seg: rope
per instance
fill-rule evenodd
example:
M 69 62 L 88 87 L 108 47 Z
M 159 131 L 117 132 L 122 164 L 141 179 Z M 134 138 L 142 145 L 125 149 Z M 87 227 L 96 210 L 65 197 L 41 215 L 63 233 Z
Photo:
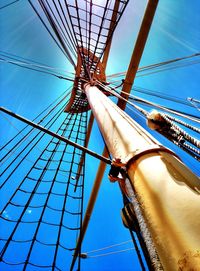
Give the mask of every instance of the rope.
M 0 6 L 0 10 L 1 10 L 14 4 L 17 2 L 21 1 L 20 0 L 16 0 L 12 2 L 1 7 Z
M 128 189 L 128 193 L 131 199 L 131 202 L 133 206 L 135 214 L 137 218 L 138 223 L 140 228 L 141 234 L 144 240 L 150 259 L 153 266 L 154 270 L 159 271 L 163 270 L 163 268 L 158 255 L 155 247 L 150 233 L 147 226 L 146 222 L 143 217 L 141 207 L 138 201 L 137 197 L 129 179 L 126 179 L 126 188 Z
M 71 78 L 67 77 L 63 75 L 58 75 L 54 73 L 44 70 L 39 69 L 43 67 L 40 66 L 38 66 L 31 63 L 24 63 L 24 62 L 8 60 L 0 58 L 0 62 L 16 65 L 16 66 L 24 68 L 35 71 L 46 74 L 51 75 L 60 79 L 64 79 L 65 80 L 74 82 L 72 81 L 75 81 Z M 46 66 L 42 66 L 44 67 Z
M 199 104 L 200 102 L 200 101 L 193 98 L 188 97 L 187 99 L 191 104 L 191 105 L 199 111 L 200 111 L 200 109 L 197 104 Z
M 61 155 L 59 164 L 57 168 L 49 191 L 48 190 L 48 195 L 47 197 L 44 205 L 46 206 L 51 194 L 52 194 L 54 183 L 54 181 L 56 178 L 62 162 L 64 157 L 65 152 L 67 147 L 67 145 L 66 145 Z M 24 266 L 24 270 L 25 270 L 27 265 L 30 258 L 32 249 L 33 249 L 34 241 L 38 233 L 39 229 L 40 222 L 41 222 L 44 215 L 45 207 L 44 207 L 42 212 L 38 221 L 37 227 L 33 237 L 33 240 L 30 247 L 29 253 L 26 260 L 26 264 Z M 52 269 L 53 268 L 55 267 L 55 263 L 57 256 L 58 247 L 59 243 L 57 239 L 56 243 L 54 257 L 52 265 Z M 59 145 L 59 141 L 58 141 L 55 146 L 51 156 L 50 158 L 55 155 L 55 154 L 58 149 Z M 66 128 L 72 119 L 72 116 L 70 116 L 66 126 Z M 59 227 L 59 233 L 60 231 L 61 226 L 62 228 L 63 223 L 58 223 Z M 66 133 L 65 128 L 62 133 L 62 136 L 65 136 Z M 65 201 L 66 201 L 67 195 L 67 188 L 64 197 Z M 45 168 L 45 170 L 48 170 L 49 165 L 49 161 Z M 74 127 L 76 121 L 77 115 L 76 116 L 73 123 L 73 127 Z M 73 128 L 72 128 L 70 132 L 70 136 L 73 130 Z M 65 208 L 62 208 L 62 215 L 63 213 L 63 209 Z M 53 140 L 54 139 L 51 139 L 51 143 Z M 65 206 L 65 204 L 62 205 Z M 73 162 L 72 163 L 73 165 Z M 68 185 L 67 186 L 68 188 Z
M 42 0 L 38 0 L 39 3 L 51 26 L 56 36 L 58 41 L 63 49 L 67 58 L 71 64 L 72 64 L 74 68 L 76 67 L 75 63 L 71 55 L 70 50 L 67 45 L 63 37 L 59 26 L 56 22 L 54 13 L 50 7 L 47 0 L 45 2 Z
M 189 134 L 178 126 L 171 120 L 172 118 L 166 114 L 160 113 L 156 111 L 153 111 L 149 114 L 148 119 L 148 125 L 151 129 L 156 130 L 182 149 L 188 153 L 193 157 L 198 160 L 200 159 L 199 155 L 200 153 L 200 149 L 199 151 L 200 145 L 200 141 Z M 184 141 L 187 141 L 191 144 L 195 146 L 195 147 L 191 146 L 186 142 Z M 185 123 L 181 121 L 181 124 L 185 124 Z
M 104 253 L 105 254 L 100 254 L 92 256 L 88 256 L 88 258 L 94 258 L 106 256 L 110 255 L 117 254 L 124 252 L 131 251 L 131 250 L 135 250 L 135 248 L 130 248 L 122 250 L 112 252 Z
M 146 76 L 152 74 L 164 71 L 182 67 L 194 64 L 198 64 L 199 63 L 198 59 L 196 62 L 189 59 L 198 58 L 200 55 L 200 53 L 197 53 L 179 58 L 172 59 L 158 63 L 153 64 L 142 67 L 141 67 L 138 69 L 136 77 Z M 119 72 L 121 73 L 112 74 L 107 76 L 107 78 L 114 78 L 127 75 L 126 74 L 126 72 Z M 182 62 L 184 63 L 176 64 L 176 66 L 172 66 L 168 68 L 163 68 L 158 70 L 158 68 L 162 67 L 167 66 L 174 63 L 179 63 L 177 62 Z M 153 72 L 140 75 L 139 74 L 139 73 L 143 73 L 151 70 L 157 70 Z M 185 62 L 182 61 L 184 60 L 190 60 L 190 63 L 189 61 Z
M 189 124 L 179 119 L 173 117 L 169 115 L 165 115 L 167 114 L 164 115 L 170 120 L 178 123 L 188 128 L 189 129 L 190 129 L 198 133 L 200 133 L 200 129 Z
M 138 102 L 144 103 L 145 105 L 149 105 L 163 110 L 177 115 L 188 119 L 198 123 L 200 123 L 199 117 L 195 116 L 196 115 L 187 114 L 187 113 L 176 110 L 163 106 L 157 104 L 137 97 L 132 95 L 133 94 L 128 94 L 125 92 L 122 91 L 120 92 L 127 96 L 128 96 L 128 98 Z M 118 92 L 117 94 L 119 96 L 115 96 L 117 97 L 124 100 L 125 101 L 134 107 L 137 108 L 137 106 L 126 99 L 120 96 Z M 139 107 L 139 110 L 141 110 L 141 114 L 142 112 L 145 116 L 147 113 L 147 111 L 145 111 L 143 112 L 143 109 Z M 108 90 L 108 88 L 105 89 Z M 112 93 L 114 96 L 113 92 Z M 114 89 L 113 91 L 115 91 Z
M 167 117 L 169 116 L 165 114 L 161 114 L 161 115 L 167 123 L 168 125 L 169 123 L 172 128 L 173 129 L 179 132 L 179 136 L 181 135 L 184 139 L 188 141 L 192 144 L 198 148 L 200 148 L 200 141 L 187 133 L 187 132 L 180 128 L 178 125 L 174 124 L 174 122 L 170 120 L 171 119 Z
M 104 5 L 98 4 L 93 1 L 85 1 L 85 10 L 82 6 L 77 0 L 73 3 L 68 4 L 66 0 L 65 0 L 65 4 L 69 18 L 69 19 L 77 45 L 79 52 L 83 65 L 85 77 L 90 78 L 90 73 L 91 71 L 95 72 L 99 61 L 94 61 L 94 57 L 97 56 L 99 60 L 101 58 L 110 39 L 127 5 L 128 1 L 120 1 L 120 7 L 117 13 L 117 19 L 110 33 L 108 33 L 109 27 L 110 22 L 111 24 L 111 19 L 113 11 L 113 6 L 111 9 L 111 2 L 113 1 L 107 0 L 105 1 Z M 87 48 L 88 50 L 87 56 L 83 54 L 83 48 Z M 101 16 L 95 12 L 96 8 L 101 9 Z M 89 51 L 94 54 L 91 60 L 89 56 Z M 97 25 L 96 20 L 100 21 Z
M 111 245 L 98 249 L 92 250 L 84 253 L 88 254 L 104 250 L 119 246 L 130 243 L 131 241 L 132 243 L 132 239 L 129 240 L 115 244 Z
M 108 164 L 112 163 L 111 162 L 110 160 L 88 149 L 66 138 L 61 136 L 56 133 L 49 130 L 42 126 L 32 122 L 29 120 L 23 117 L 8 110 L 6 108 L 0 107 L 0 110 L 22 121 L 37 129 L 62 141 L 68 144 L 68 143 L 72 146 L 84 151 L 85 153 L 89 154 L 94 157 Z M 77 107 L 77 111 L 79 108 L 80 107 Z M 82 106 L 82 101 L 81 104 Z
M 16 162 L 18 158 L 26 149 L 27 151 L 27 146 L 31 146 L 29 150 L 24 155 L 21 160 L 20 160 L 16 163 L 14 168 L 11 171 L 4 181 L 1 183 L 0 188 L 1 189 L 7 182 L 13 174 L 24 161 L 28 155 L 32 152 L 37 145 L 43 138 L 45 136 L 44 132 L 43 135 L 40 130 L 32 139 L 18 154 L 12 161 L 12 162 L 7 165 L 7 166 L 1 174 L 1 178 L 2 177 L 9 167 Z M 52 117 L 53 118 L 49 120 L 46 125 L 50 129 L 59 118 L 63 112 L 63 109 L 66 107 L 64 106 Z M 21 141 L 19 140 L 17 144 Z M 31 145 L 32 142 L 32 147 Z
M 194 145 L 195 147 L 200 148 L 200 141 L 189 134 L 178 126 L 174 124 L 171 119 L 175 120 L 181 124 L 199 133 L 199 129 L 188 124 L 182 121 L 175 118 L 170 117 L 170 115 L 168 119 L 168 115 L 162 113 L 158 113 L 165 122 L 164 122 L 160 120 L 157 122 L 157 117 L 152 119 L 147 111 L 137 106 L 123 97 L 114 90 L 102 84 L 101 82 L 97 81 L 98 85 L 105 90 L 110 94 L 114 95 L 116 97 L 125 101 L 137 110 L 149 120 L 155 122 L 155 125 L 159 125 L 154 128 L 167 138 L 178 146 L 185 150 L 196 159 L 198 160 L 199 150 L 193 147 L 189 147 L 189 145 L 181 143 L 182 139 L 186 140 L 190 143 Z M 166 110 L 166 108 L 153 103 L 147 102 L 146 100 L 142 99 L 136 98 L 132 95 L 125 92 L 121 91 L 121 93 L 126 95 L 131 98 L 135 100 L 143 101 L 146 104 L 156 105 L 156 107 Z
M 70 156 L 67 150 L 68 146 L 59 141 L 52 138 L 34 163 L 29 171 L 14 191 L 14 192 L 3 208 L 0 223 L 2 223 L 2 219 L 7 223 L 15 222 L 15 226 L 10 233 L 8 239 L 3 238 L 4 244 L 1 254 L 2 261 L 9 265 L 23 265 L 23 271 L 30 265 L 43 268 L 47 267 L 52 269 L 63 270 L 64 266 L 58 266 L 57 258 L 60 254 L 62 249 L 72 252 L 74 247 L 66 246 L 72 242 L 63 238 L 63 228 L 67 231 L 74 231 L 75 233 L 73 241 L 75 244 L 77 232 L 81 230 L 81 219 L 83 208 L 84 170 L 80 177 L 80 183 L 77 187 L 78 192 L 71 196 L 70 191 L 74 191 L 70 187 L 76 184 L 71 177 L 76 174 L 77 167 L 75 166 L 81 158 L 83 154 L 74 147 Z M 84 145 L 86 135 L 87 121 L 87 113 L 80 114 L 68 114 L 56 132 L 69 138 L 75 137 L 75 141 Z M 8 257 L 4 258 L 5 253 L 10 246 L 11 249 L 15 241 L 22 246 L 26 243 L 28 244 L 25 260 L 18 259 L 17 261 L 8 259 Z M 43 260 L 43 265 L 39 265 L 32 256 L 36 251 L 44 249 L 40 246 L 54 247 L 54 254 L 48 258 L 48 262 Z M 51 227 L 57 235 L 55 242 L 45 242 L 40 232 L 41 227 Z M 26 231 L 32 234 L 31 238 L 27 239 L 26 235 L 21 240 L 15 238 L 17 229 L 26 223 Z M 24 215 L 32 208 L 39 211 L 38 219 L 30 218 L 27 222 Z M 22 211 L 16 213 L 16 219 L 3 217 L 10 210 L 12 206 Z M 60 212 L 54 217 L 61 217 L 55 223 L 50 220 L 51 216 L 46 216 L 47 209 L 56 212 Z M 43 183 L 46 183 L 45 177 L 48 172 L 51 172 L 51 180 L 47 190 L 42 192 Z M 15 198 L 19 197 L 23 191 L 27 197 L 22 196 L 23 204 L 15 203 Z M 67 173 L 62 177 L 63 181 L 59 181 L 59 171 L 67 167 Z M 38 206 L 36 195 L 42 195 L 44 198 L 43 204 Z M 62 193 L 55 192 L 58 183 L 62 184 L 59 189 Z M 76 223 L 74 219 L 66 218 L 66 214 L 76 217 Z M 38 168 L 39 163 L 46 161 L 42 169 Z M 60 202 L 59 209 L 53 206 L 57 201 Z M 59 163 L 55 165 L 55 160 L 59 153 Z M 65 256 L 70 261 L 71 257 L 71 253 Z M 62 205 L 58 197 L 63 197 Z M 31 224 L 35 224 L 33 233 Z M 73 206 L 73 212 L 71 203 L 72 199 L 74 201 Z M 71 226 L 72 220 L 76 226 Z M 52 172 L 52 165 L 55 169 Z M 44 158 L 48 154 L 48 159 Z M 32 177 L 34 172 L 34 180 Z M 65 243 L 62 245 L 63 239 Z M 68 220 L 68 225 L 65 224 Z M 66 158 L 69 162 L 67 164 Z
M 171 101 L 188 106 L 192 107 L 191 106 L 185 99 L 182 99 L 176 96 L 165 94 L 164 94 L 161 92 L 155 91 L 148 89 L 135 86 L 131 89 L 135 92 L 143 93 L 148 95 L 151 96 L 158 97 L 158 98 Z M 167 90 L 166 92 L 168 92 Z
M 25 134 L 23 134 L 23 132 L 27 127 L 28 129 L 28 125 L 27 125 L 20 131 L 17 129 L 19 132 L 18 134 L 13 137 L 10 141 L 1 148 L 1 150 L 4 148 L 14 140 L 19 136 L 17 135 L 22 135 L 23 137 L 14 145 L 13 146 L 0 160 L 1 166 L 6 160 L 10 159 L 9 158 L 12 154 L 14 149 L 18 149 L 23 143 L 26 139 L 27 140 L 34 131 L 34 128 L 33 128 L 28 132 Z M 52 112 L 53 114 L 53 112 L 61 103 L 65 101 L 68 96 L 69 96 L 70 92 L 68 92 L 54 107 L 49 110 L 46 114 L 38 123 L 39 124 L 43 123 L 45 120 L 45 119 L 49 117 Z M 46 110 L 42 112 L 35 118 L 35 119 L 39 118 L 37 117 L 43 114 Z M 62 110 L 64 109 L 67 103 L 65 102 L 64 106 L 62 106 Z M 38 147 L 37 148 L 40 152 L 40 150 Z M 27 147 L 29 145 L 26 145 L 26 149 Z M 69 86 L 68 90 L 70 88 Z M 31 145 L 31 142 L 30 143 Z
M 65 95 L 66 91 L 70 90 L 69 89 L 69 88 L 65 91 L 57 98 L 51 103 L 40 113 L 32 120 L 33 122 L 37 120 L 40 117 L 52 106 L 64 95 Z M 18 138 L 18 134 L 19 135 L 28 127 L 30 126 L 26 125 L 20 132 L 13 137 L 4 145 L 0 148 L 0 151 L 8 145 L 15 139 L 16 139 L 17 136 Z

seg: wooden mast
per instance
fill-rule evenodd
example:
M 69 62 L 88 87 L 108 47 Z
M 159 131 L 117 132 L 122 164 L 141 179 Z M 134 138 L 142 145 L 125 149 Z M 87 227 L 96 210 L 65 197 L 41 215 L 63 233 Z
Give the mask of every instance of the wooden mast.
M 118 107 L 96 87 L 89 84 L 84 88 L 92 111 L 100 129 L 110 153 L 113 157 L 121 160 L 126 166 L 127 173 L 133 187 L 136 192 L 143 214 L 164 270 L 180 270 L 183 266 L 189 270 L 199 270 L 200 266 L 200 255 L 199 251 L 200 237 L 200 185 L 199 178 L 194 175 L 177 157 L 174 153 L 162 146 L 149 134 Z M 133 202 L 131 187 L 127 187 L 131 201 Z

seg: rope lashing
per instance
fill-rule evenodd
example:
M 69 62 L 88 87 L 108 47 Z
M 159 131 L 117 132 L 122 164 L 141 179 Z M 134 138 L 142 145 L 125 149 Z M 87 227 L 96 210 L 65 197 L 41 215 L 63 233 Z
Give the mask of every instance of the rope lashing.
M 119 184 L 121 189 L 126 196 L 127 194 L 125 183 L 126 165 L 127 164 L 122 163 L 120 158 L 113 158 L 112 162 L 111 163 L 111 167 L 108 176 L 109 179 L 111 183 L 118 182 Z
M 167 137 L 172 137 L 172 138 L 177 140 L 178 143 L 182 143 L 185 141 L 187 141 L 192 144 L 198 148 L 200 148 L 200 141 L 192 136 L 182 129 L 172 121 L 174 119 L 167 115 L 154 110 L 149 114 L 148 113 L 147 122 L 148 126 L 153 130 L 156 130 Z

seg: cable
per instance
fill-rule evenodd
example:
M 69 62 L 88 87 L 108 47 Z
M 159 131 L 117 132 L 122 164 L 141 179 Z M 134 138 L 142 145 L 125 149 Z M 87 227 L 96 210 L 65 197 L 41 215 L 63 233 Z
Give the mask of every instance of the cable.
M 106 256 L 120 253 L 129 251 L 134 250 L 136 249 L 134 248 L 130 248 L 122 250 L 112 252 L 104 253 L 105 254 L 100 254 L 92 256 L 88 256 L 88 258 L 94 258 Z
M 31 1 L 32 0 L 28 0 L 28 1 L 30 4 L 32 8 L 41 22 L 42 22 L 43 25 L 54 41 L 59 48 L 66 57 L 67 57 L 67 55 L 65 51 L 63 49 L 59 44 L 51 32 L 42 18 L 35 7 Z
M 169 112 L 173 113 L 177 115 L 188 119 L 196 122 L 200 123 L 200 121 L 198 117 L 190 114 L 184 113 L 186 112 L 181 112 L 177 110 L 171 109 L 167 107 L 159 105 L 155 103 L 147 101 L 147 100 L 136 97 L 131 94 L 126 94 L 128 93 L 122 91 L 120 92 L 129 97 L 129 99 L 133 99 L 135 101 L 141 102 L 163 110 Z M 111 92 L 110 93 L 114 95 L 113 92 L 114 91 L 117 93 L 117 97 L 124 100 L 125 101 L 136 108 L 137 108 L 137 106 L 126 99 L 120 96 L 115 90 L 108 89 L 108 87 L 105 89 Z M 144 112 L 144 116 L 146 114 L 145 110 Z M 140 109 L 138 109 L 141 110 L 142 113 L 141 107 Z
M 88 254 L 92 253 L 108 249 L 119 246 L 130 243 L 131 241 L 132 243 L 132 239 L 129 239 L 129 240 L 115 244 L 111 245 L 98 249 L 93 250 L 86 252 L 84 252 Z
M 197 53 L 179 58 L 172 59 L 158 63 L 147 65 L 148 66 L 141 67 L 138 69 L 136 77 L 142 77 L 138 74 L 140 73 L 144 73 L 143 72 L 156 69 L 161 67 L 166 66 L 170 64 L 178 62 L 182 62 L 184 60 L 190 60 L 191 58 L 195 58 L 200 56 L 200 53 Z M 172 65 L 171 69 L 177 68 L 193 64 L 193 63 L 195 64 L 199 63 L 199 61 L 197 62 L 188 62 L 174 66 L 174 68 Z M 127 75 L 126 74 L 126 72 L 119 72 L 121 73 L 111 74 L 113 75 L 108 75 L 107 78 L 113 78 L 123 76 Z M 163 68 L 165 69 L 155 71 L 155 72 L 144 74 L 141 76 L 149 75 L 158 72 L 169 70 L 171 68 Z
M 83 191 L 84 187 L 83 178 L 84 174 L 80 174 L 81 182 L 78 186 L 78 192 L 79 196 L 70 195 L 68 191 L 71 185 L 76 185 L 71 183 L 71 176 L 75 175 L 76 169 L 77 169 L 75 165 L 82 155 L 75 147 L 70 157 L 66 150 L 67 146 L 66 143 L 64 149 L 62 146 L 62 142 L 53 142 L 56 140 L 52 138 L 43 152 L 35 162 L 33 166 L 27 174 L 10 199 L 3 209 L 3 214 L 8 205 L 12 205 L 16 195 L 21 191 L 26 192 L 29 196 L 28 202 L 23 196 L 24 208 L 19 217 L 17 218 L 15 226 L 5 244 L 1 253 L 2 261 L 5 263 L 4 254 L 8 247 L 12 245 L 13 242 L 24 243 L 30 242 L 25 260 L 21 262 L 7 262 L 8 265 L 16 265 L 23 264 L 23 271 L 30 265 L 37 267 L 43 267 L 48 266 L 53 269 L 62 270 L 64 269 L 59 266 L 56 260 L 58 254 L 61 248 L 72 252 L 73 248 L 67 247 L 61 243 L 63 238 L 56 229 L 63 233 L 63 229 L 68 230 L 78 231 L 80 230 L 83 202 Z M 80 142 L 84 145 L 86 135 L 87 121 L 87 112 L 80 114 L 67 114 L 65 119 L 58 132 L 61 131 L 66 137 L 71 138 L 76 137 L 75 142 Z M 22 218 L 26 211 L 33 207 L 31 203 L 38 194 L 45 195 L 46 193 L 44 204 L 34 207 L 43 208 L 38 220 L 34 221 L 25 221 Z M 31 257 L 36 251 L 38 244 L 54 247 L 55 251 L 51 258 L 48 258 L 48 261 L 52 261 L 47 265 L 44 261 L 42 266 L 35 262 Z M 51 209 L 58 212 L 63 215 L 59 218 L 62 219 L 62 223 L 54 223 L 49 220 L 47 216 L 45 220 L 46 207 L 47 208 L 51 207 L 49 205 L 55 204 L 55 200 L 52 201 L 52 196 L 56 197 L 61 195 L 65 199 L 59 209 L 55 208 Z M 23 223 L 27 223 L 27 226 L 36 223 L 36 228 L 35 228 L 31 239 L 24 240 L 14 239 L 14 236 L 17 229 Z M 42 237 L 39 233 L 39 230 L 43 225 L 47 225 L 51 227 L 57 227 L 53 230 L 58 233 L 56 242 L 51 243 L 43 241 Z M 60 152 L 59 164 L 56 166 L 54 176 L 47 191 L 41 193 L 40 190 L 44 181 L 45 175 L 52 168 L 51 164 L 55 165 L 53 156 L 57 156 Z M 27 190 L 27 191 L 22 187 L 31 180 L 32 173 L 38 166 L 39 160 L 44 161 L 43 157 L 49 145 L 50 154 L 45 166 L 37 173 L 35 173 L 36 180 L 34 186 L 28 184 L 27 188 L 32 187 L 31 191 Z M 59 188 L 65 193 L 60 194 L 55 192 L 58 174 L 61 169 L 67 166 L 68 168 L 68 173 L 63 180 L 67 178 L 67 179 L 63 184 L 64 186 Z M 75 227 L 65 225 L 66 217 L 66 212 L 70 215 L 76 216 L 77 223 Z M 75 200 L 78 202 L 72 205 L 78 211 L 70 211 L 71 207 L 71 200 Z M 69 159 L 68 167 L 65 160 L 65 159 Z M 72 128 L 70 130 L 68 126 L 72 124 Z M 71 224 L 72 219 L 67 221 Z M 80 104 L 76 104 L 77 108 Z M 53 148 L 49 144 L 53 144 Z M 15 221 L 6 219 L 8 221 Z M 29 227 L 25 229 L 28 231 Z M 70 255 L 68 255 L 69 259 L 70 261 Z M 21 205 L 15 205 L 19 207 Z M 74 244 L 76 240 L 74 239 Z
M 20 146 L 23 142 L 24 141 L 31 135 L 34 130 L 33 128 L 28 132 L 24 135 L 22 134 L 24 130 L 29 126 L 27 125 L 16 135 L 3 146 L 0 150 L 2 150 L 4 148 L 14 140 L 21 134 L 23 136 L 7 153 L 0 159 L 1 165 L 2 163 L 2 161 L 6 158 L 8 160 L 10 152 L 12 155 L 12 152 L 15 148 Z M 69 96 L 70 92 L 68 92 L 56 105 L 47 112 L 45 116 L 42 117 L 38 123 L 39 124 L 43 123 L 45 119 L 49 117 L 50 114 L 54 112 L 54 111 L 61 103 L 65 101 L 68 96 Z M 49 106 L 38 115 L 34 120 L 36 119 L 43 114 L 46 110 L 50 108 L 53 103 Z M 71 87 L 68 88 L 68 89 L 69 90 Z M 64 105 L 63 110 L 65 106 L 66 105 Z M 62 94 L 61 97 L 63 96 Z M 57 102 L 57 99 L 56 100 Z M 27 146 L 26 147 L 27 149 Z
M 21 1 L 20 0 L 16 0 L 12 2 L 1 7 L 0 6 L 0 10 L 1 10 L 14 4 L 17 2 Z
M 74 79 L 67 77 L 63 75 L 58 75 L 54 73 L 44 70 L 38 69 L 42 67 L 39 67 L 30 63 L 25 63 L 18 61 L 13 61 L 0 58 L 0 62 L 11 64 L 24 68 L 35 71 L 42 73 L 43 73 L 54 76 L 60 79 L 65 79 L 63 80 L 72 81 L 73 83 Z

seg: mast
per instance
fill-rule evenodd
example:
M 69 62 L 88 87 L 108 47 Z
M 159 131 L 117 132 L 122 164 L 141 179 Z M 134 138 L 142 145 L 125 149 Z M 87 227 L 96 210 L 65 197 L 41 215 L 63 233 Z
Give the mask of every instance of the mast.
M 161 145 L 156 141 L 124 112 L 105 96 L 97 87 L 86 84 L 85 91 L 92 111 L 103 136 L 109 151 L 114 159 L 119 159 L 124 166 L 131 183 L 131 186 L 125 180 L 126 189 L 133 205 L 135 201 L 134 190 L 155 247 L 164 270 L 172 270 L 180 268 L 184 265 L 191 270 L 197 270 L 200 263 L 200 259 L 198 250 L 200 241 L 200 200 L 199 196 L 200 190 L 200 185 L 199 180 L 180 160 L 174 153 Z M 155 266 L 155 270 L 159 270 L 160 266 Z

